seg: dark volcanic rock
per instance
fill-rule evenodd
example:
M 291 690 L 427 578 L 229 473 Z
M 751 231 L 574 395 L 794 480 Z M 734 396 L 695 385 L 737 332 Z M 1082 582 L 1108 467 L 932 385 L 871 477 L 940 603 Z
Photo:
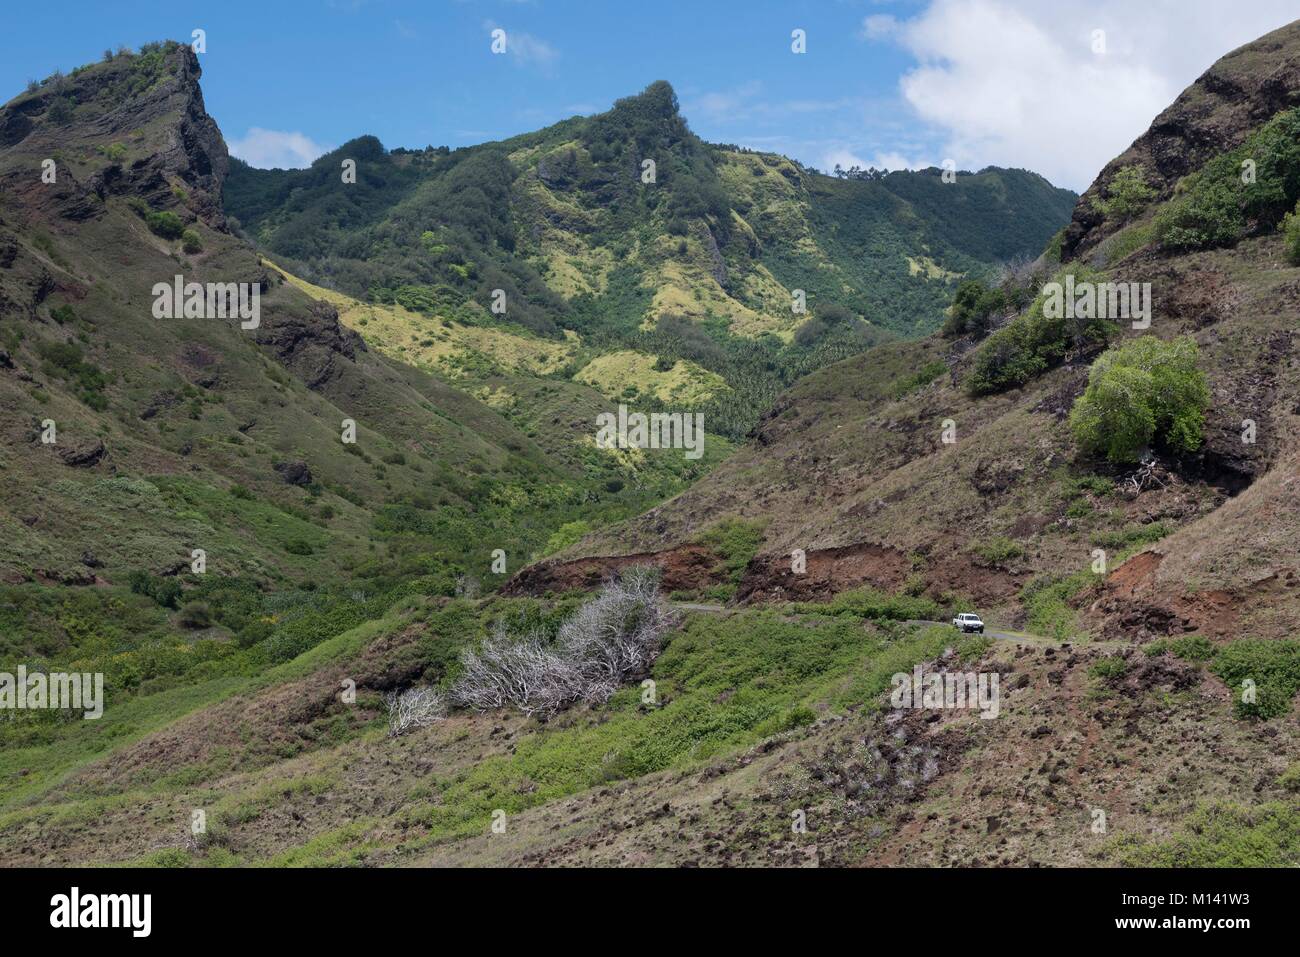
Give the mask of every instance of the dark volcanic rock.
M 302 461 L 278 462 L 274 467 L 284 481 L 288 484 L 299 486 L 306 486 L 312 483 L 313 477 L 308 465 Z
M 60 449 L 59 455 L 63 463 L 71 467 L 84 468 L 92 467 L 98 464 L 106 454 L 107 450 L 102 440 L 97 438 L 88 442 L 66 448 Z

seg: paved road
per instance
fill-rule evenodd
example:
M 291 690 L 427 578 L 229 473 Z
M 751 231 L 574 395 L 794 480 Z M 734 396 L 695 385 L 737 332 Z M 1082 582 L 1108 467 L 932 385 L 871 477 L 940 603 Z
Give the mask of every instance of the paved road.
M 1060 647 L 1064 642 L 1031 633 L 986 627 L 985 635 L 990 638 L 1022 646 L 1039 647 Z M 725 613 L 734 610 L 720 604 L 670 601 L 673 608 L 683 611 L 711 614 Z M 1088 647 L 1099 648 L 1113 647 L 1118 648 L 1133 647 L 1128 642 L 1084 641 Z M 908 620 L 909 624 L 951 627 L 951 622 L 924 620 Z

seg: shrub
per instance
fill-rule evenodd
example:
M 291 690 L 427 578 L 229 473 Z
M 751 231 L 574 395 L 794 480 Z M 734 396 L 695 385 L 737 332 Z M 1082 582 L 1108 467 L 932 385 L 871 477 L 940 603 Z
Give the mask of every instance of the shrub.
M 1104 657 L 1090 665 L 1088 672 L 1091 677 L 1101 680 L 1110 680 L 1122 677 L 1127 672 L 1127 662 L 1121 657 Z
M 390 736 L 395 737 L 413 730 L 429 726 L 445 717 L 447 711 L 446 700 L 442 693 L 432 687 L 422 686 L 410 688 L 400 693 L 392 692 L 386 696 Z
M 181 238 L 185 230 L 182 221 L 175 213 L 168 211 L 155 212 L 148 213 L 145 217 L 146 224 L 151 231 L 164 239 L 173 240 Z
M 1291 700 L 1300 688 L 1300 640 L 1276 641 L 1244 638 L 1219 647 L 1210 669 L 1233 689 L 1237 696 L 1236 707 L 1239 715 L 1268 719 L 1289 713 Z M 1247 700 L 1246 688 L 1253 688 L 1254 701 Z
M 1282 228 L 1287 260 L 1293 265 L 1300 265 L 1300 203 L 1297 203 L 1296 209 L 1284 217 Z
M 969 333 L 981 333 L 987 329 L 991 315 L 1009 305 L 1007 298 L 1001 289 L 991 288 L 979 279 L 970 279 L 961 283 L 957 289 L 942 331 L 944 336 L 953 337 Z
M 1025 551 L 1020 545 L 1008 538 L 1001 536 L 997 536 L 979 542 L 971 550 L 987 562 L 994 564 L 1000 564 L 1025 555 Z
M 625 569 L 619 579 L 607 583 L 596 597 L 583 605 L 559 627 L 554 643 L 549 641 L 537 630 L 518 640 L 509 636 L 501 622 L 477 651 L 467 650 L 462 657 L 462 672 L 451 693 L 451 700 L 456 705 L 483 712 L 510 705 L 530 715 L 552 716 L 577 702 L 602 703 L 626 680 L 646 674 L 660 650 L 662 637 L 673 621 L 658 592 L 658 570 L 640 566 Z
M 203 247 L 200 235 L 194 229 L 185 229 L 181 236 L 182 248 L 185 253 L 190 254 L 196 254 L 202 251 Z
M 974 395 L 995 393 L 1020 386 L 1060 363 L 1073 351 L 1094 349 L 1105 344 L 1115 332 L 1114 322 L 1094 316 L 1049 316 L 1045 309 L 1046 297 L 1041 287 L 1025 313 L 990 336 L 975 355 L 974 368 L 966 382 L 967 389 Z M 1069 267 L 1076 285 L 1098 281 L 1099 273 L 1078 264 Z M 1052 278 L 1063 285 L 1066 280 L 1066 271 L 1062 271 Z
M 207 604 L 198 601 L 188 603 L 181 609 L 178 620 L 181 626 L 193 630 L 211 627 L 212 621 L 211 610 Z
M 1147 184 L 1145 173 L 1140 165 L 1135 164 L 1122 167 L 1112 178 L 1106 189 L 1106 199 L 1093 199 L 1093 205 L 1107 220 L 1122 222 L 1131 218 L 1145 209 L 1155 195 L 1155 191 Z
M 1102 455 L 1115 462 L 1135 462 L 1145 448 L 1157 438 L 1173 450 L 1190 451 L 1199 447 L 1209 393 L 1204 374 L 1197 369 L 1197 346 L 1190 337 L 1182 337 L 1167 344 L 1152 336 L 1144 336 L 1108 351 L 1095 362 L 1090 373 L 1088 387 L 1075 404 L 1070 417 L 1071 430 L 1083 451 Z
M 1257 130 L 1237 149 L 1213 159 L 1180 183 L 1180 193 L 1156 218 L 1156 235 L 1162 246 L 1173 251 L 1233 245 L 1252 224 L 1269 227 L 1279 223 L 1300 197 L 1300 108 L 1278 114 Z M 1254 164 L 1252 177 L 1244 177 L 1247 162 Z

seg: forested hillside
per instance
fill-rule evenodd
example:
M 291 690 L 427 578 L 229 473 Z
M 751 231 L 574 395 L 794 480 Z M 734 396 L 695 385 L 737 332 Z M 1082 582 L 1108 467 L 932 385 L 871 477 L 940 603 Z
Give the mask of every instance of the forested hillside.
M 926 333 L 938 325 L 954 284 L 964 274 L 986 275 L 1008 260 L 1035 254 L 1065 221 L 1074 196 L 1025 171 L 991 169 L 945 182 L 939 170 L 837 177 L 822 175 L 780 156 L 705 143 L 691 132 L 668 83 L 658 82 L 600 115 L 570 120 L 508 140 L 465 149 L 385 150 L 374 137 L 356 138 L 303 170 L 256 170 L 234 160 L 224 191 L 225 209 L 260 247 L 296 276 L 372 304 L 397 305 L 428 319 L 502 328 L 526 337 L 570 343 L 565 374 L 590 379 L 613 362 L 641 384 L 635 396 L 655 402 L 659 377 L 681 362 L 696 378 L 721 377 L 717 387 L 689 405 L 704 409 L 711 432 L 741 438 L 780 390 L 805 373 L 890 338 Z M 346 161 L 356 162 L 356 183 L 342 184 Z M 494 290 L 502 290 L 504 311 L 491 312 Z

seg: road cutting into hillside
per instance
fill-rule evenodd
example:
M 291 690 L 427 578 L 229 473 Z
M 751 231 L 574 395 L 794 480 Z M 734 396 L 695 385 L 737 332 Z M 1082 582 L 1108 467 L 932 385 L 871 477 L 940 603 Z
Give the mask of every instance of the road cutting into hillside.
M 1111 648 L 1121 649 L 1134 647 L 1128 642 L 1111 640 L 1105 641 L 1082 640 L 1064 641 L 1024 632 L 999 629 L 986 628 L 984 635 L 994 640 L 1013 643 L 1019 646 L 1042 648 L 1065 648 L 1075 645 L 1083 647 L 1103 649 Z M 672 601 L 669 606 L 679 611 L 707 614 L 722 614 L 734 610 L 725 605 L 717 604 Z M 951 627 L 948 622 L 918 619 L 910 619 L 905 624 Z

